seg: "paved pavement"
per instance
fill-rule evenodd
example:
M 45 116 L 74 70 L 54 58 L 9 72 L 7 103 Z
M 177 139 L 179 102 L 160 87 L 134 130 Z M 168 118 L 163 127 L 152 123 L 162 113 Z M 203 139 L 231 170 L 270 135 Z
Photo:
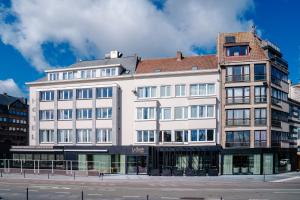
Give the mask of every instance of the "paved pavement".
M 137 199 L 135 200 L 145 199 L 154 200 L 182 199 L 199 200 L 218 199 L 255 200 L 277 200 L 296 200 L 300 199 L 300 173 L 286 173 L 288 174 L 270 175 L 266 176 L 265 181 L 263 176 L 229 176 L 207 177 L 158 177 L 127 175 L 106 175 L 103 179 L 98 177 L 88 177 L 84 176 L 76 177 L 68 176 L 50 176 L 48 181 L 48 175 L 27 175 L 13 174 L 4 174 L 4 177 L 0 178 L 0 197 L 9 200 L 26 200 L 26 188 L 28 187 L 28 200 L 44 200 L 53 199 L 57 200 L 62 199 L 78 200 L 82 199 L 97 199 L 122 200 Z

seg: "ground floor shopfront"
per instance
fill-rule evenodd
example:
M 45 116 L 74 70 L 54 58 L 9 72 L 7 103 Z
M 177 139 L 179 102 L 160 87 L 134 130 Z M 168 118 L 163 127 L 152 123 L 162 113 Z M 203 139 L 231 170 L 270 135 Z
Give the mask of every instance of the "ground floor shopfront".
M 296 149 L 262 148 L 257 149 L 224 149 L 222 152 L 222 174 L 227 175 L 238 175 L 273 174 L 282 173 L 296 170 L 297 160 L 296 153 Z

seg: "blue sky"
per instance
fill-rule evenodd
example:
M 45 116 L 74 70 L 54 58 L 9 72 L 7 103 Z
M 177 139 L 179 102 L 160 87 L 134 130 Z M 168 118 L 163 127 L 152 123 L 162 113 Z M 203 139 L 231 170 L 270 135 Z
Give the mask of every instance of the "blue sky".
M 247 31 L 253 22 L 256 26 L 263 39 L 267 39 L 279 46 L 289 64 L 290 73 L 289 77 L 294 84 L 300 81 L 300 21 L 300 0 L 262 0 L 202 1 L 165 0 L 139 1 L 119 1 L 113 0 L 105 3 L 101 1 L 81 0 L 76 1 L 76 5 L 70 0 L 53 2 L 41 1 L 35 2 L 31 0 L 12 2 L 8 0 L 0 0 L 0 92 L 5 91 L 14 95 L 27 95 L 28 91 L 24 83 L 33 81 L 43 76 L 42 71 L 46 68 L 69 65 L 80 59 L 91 59 L 102 58 L 104 54 L 110 50 L 117 49 L 128 55 L 135 53 L 143 57 L 175 56 L 176 50 L 181 50 L 187 55 L 196 54 L 215 53 L 215 39 L 218 32 L 241 31 Z

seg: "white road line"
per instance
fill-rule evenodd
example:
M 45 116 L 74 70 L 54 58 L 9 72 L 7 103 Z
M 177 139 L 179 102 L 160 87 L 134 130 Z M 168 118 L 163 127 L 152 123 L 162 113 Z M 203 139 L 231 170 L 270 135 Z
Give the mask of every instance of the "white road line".
M 38 192 L 38 190 L 27 190 L 30 192 Z
M 57 194 L 70 194 L 70 192 L 54 192 Z
M 174 197 L 161 197 L 161 199 L 178 199 L 180 198 Z
M 271 181 L 270 182 L 278 183 L 279 182 L 284 182 L 292 180 L 299 179 L 300 177 L 300 176 L 297 176 L 293 177 L 282 179 Z
M 296 192 L 291 191 L 289 192 L 274 192 L 272 193 L 281 194 L 300 194 L 300 192 L 294 191 Z
M 251 200 L 270 200 L 268 199 L 248 199 Z
M 10 191 L 10 189 L 0 189 L 0 191 Z
M 104 194 L 86 194 L 89 196 L 102 196 Z
M 124 198 L 140 198 L 140 196 L 121 196 Z

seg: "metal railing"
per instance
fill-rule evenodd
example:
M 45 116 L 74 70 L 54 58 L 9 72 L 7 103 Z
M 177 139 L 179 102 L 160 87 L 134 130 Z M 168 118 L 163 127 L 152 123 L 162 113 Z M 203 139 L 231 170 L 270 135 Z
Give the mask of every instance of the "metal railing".
M 266 125 L 267 123 L 267 119 L 265 118 L 256 118 L 255 121 L 255 125 L 258 126 Z
M 231 120 L 226 120 L 226 125 L 229 126 L 249 126 L 250 124 L 250 119 L 229 119 Z
M 250 81 L 250 75 L 246 74 L 248 75 L 227 75 L 226 78 L 226 82 L 246 82 Z
M 229 104 L 249 104 L 250 102 L 250 97 L 248 96 L 237 96 L 235 97 L 227 97 L 226 99 L 226 103 Z
M 250 147 L 250 141 L 246 141 L 248 142 L 226 142 L 226 147 Z
M 254 143 L 254 147 L 267 147 L 267 141 L 260 140 L 262 141 L 255 141 Z
M 256 96 L 254 99 L 255 103 L 266 103 L 267 101 L 267 96 L 265 95 L 263 96 Z

